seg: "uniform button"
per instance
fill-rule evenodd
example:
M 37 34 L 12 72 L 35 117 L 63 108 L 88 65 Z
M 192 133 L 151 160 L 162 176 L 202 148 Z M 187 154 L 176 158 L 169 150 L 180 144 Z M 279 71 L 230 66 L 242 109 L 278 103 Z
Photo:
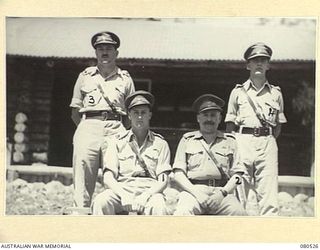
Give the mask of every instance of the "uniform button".
M 208 160 L 211 160 L 209 157 Z

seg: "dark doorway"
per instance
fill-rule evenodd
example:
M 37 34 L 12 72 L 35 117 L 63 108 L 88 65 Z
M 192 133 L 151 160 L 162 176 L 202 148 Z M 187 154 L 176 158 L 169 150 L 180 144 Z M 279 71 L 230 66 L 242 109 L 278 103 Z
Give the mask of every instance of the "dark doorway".
M 51 123 L 50 121 L 50 136 L 48 160 L 48 165 L 71 167 L 72 165 L 72 154 L 73 150 L 72 141 L 74 132 L 76 128 L 71 119 L 71 110 L 69 106 L 72 97 L 73 89 L 75 83 L 78 75 L 80 72 L 82 67 L 78 65 L 70 65 L 70 63 L 55 64 L 54 84 L 52 92 Z

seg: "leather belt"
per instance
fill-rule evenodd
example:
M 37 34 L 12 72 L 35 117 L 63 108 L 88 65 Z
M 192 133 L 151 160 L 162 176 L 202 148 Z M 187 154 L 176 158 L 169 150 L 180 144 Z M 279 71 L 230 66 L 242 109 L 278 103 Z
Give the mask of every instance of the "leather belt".
M 223 185 L 223 184 L 222 180 L 213 179 L 201 180 L 190 179 L 190 182 L 193 184 L 197 185 L 197 184 L 210 186 L 215 187 L 222 187 Z
M 84 119 L 93 119 L 102 120 L 100 121 L 112 120 L 121 121 L 121 116 L 120 114 L 109 111 L 87 111 L 89 112 L 84 112 L 83 115 Z
M 247 127 L 240 127 L 239 132 L 239 133 L 244 134 L 251 134 L 258 137 L 261 136 L 267 136 L 272 135 L 272 128 L 270 127 L 257 127 L 253 128 Z

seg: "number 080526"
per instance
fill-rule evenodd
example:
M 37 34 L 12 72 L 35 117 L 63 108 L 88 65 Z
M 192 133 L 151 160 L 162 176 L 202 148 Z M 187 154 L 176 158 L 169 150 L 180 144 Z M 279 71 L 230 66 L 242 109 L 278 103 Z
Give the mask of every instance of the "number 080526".
M 318 248 L 318 244 L 300 244 L 300 248 L 307 249 L 317 249 Z

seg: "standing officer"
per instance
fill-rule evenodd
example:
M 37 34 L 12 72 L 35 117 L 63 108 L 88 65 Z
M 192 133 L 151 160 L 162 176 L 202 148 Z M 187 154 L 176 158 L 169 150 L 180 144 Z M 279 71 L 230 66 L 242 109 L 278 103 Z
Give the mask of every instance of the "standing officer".
M 137 91 L 126 98 L 125 104 L 128 111 L 128 117 L 131 121 L 131 130 L 121 134 L 116 144 L 108 146 L 105 155 L 108 159 L 103 169 L 104 177 L 104 182 L 108 189 L 97 195 L 92 204 L 92 210 L 93 214 L 98 215 L 107 214 L 107 215 L 119 213 L 123 211 L 131 212 L 136 210 L 139 214 L 152 215 L 162 215 L 166 214 L 165 201 L 162 192 L 167 187 L 168 177 L 168 173 L 171 171 L 169 146 L 163 137 L 149 130 L 149 123 L 152 115 L 151 111 L 154 101 L 154 97 L 149 92 L 143 91 Z
M 122 124 L 122 117 L 126 115 L 124 104 L 125 98 L 129 95 L 134 92 L 134 84 L 128 72 L 117 67 L 115 62 L 119 52 L 120 40 L 118 36 L 110 32 L 101 32 L 94 35 L 91 40 L 91 44 L 95 50 L 97 61 L 97 66 L 88 68 L 81 72 L 75 84 L 71 103 L 72 111 L 72 119 L 77 126 L 73 141 L 74 148 L 73 155 L 74 200 L 74 205 L 79 208 L 84 207 L 90 207 L 92 196 L 94 191 L 99 165 L 100 167 L 103 151 L 103 140 L 107 146 L 109 139 L 116 134 L 125 130 Z
M 271 48 L 262 43 L 258 43 L 249 47 L 244 54 L 244 57 L 247 62 L 247 68 L 250 72 L 250 77 L 245 83 L 237 85 L 231 92 L 225 121 L 227 124 L 226 132 L 230 132 L 234 131 L 238 132 L 236 136 L 238 143 L 240 152 L 241 160 L 246 167 L 248 175 L 244 176 L 245 182 L 245 188 L 248 195 L 249 189 L 256 191 L 260 215 L 272 216 L 278 214 L 277 194 L 278 192 L 278 150 L 276 140 L 280 133 L 281 129 L 281 124 L 287 122 L 284 112 L 284 107 L 282 94 L 280 88 L 269 83 L 266 77 L 266 73 L 270 68 L 269 61 L 272 54 Z
M 183 191 L 180 193 L 175 215 L 197 215 L 201 214 L 222 215 L 247 215 L 244 209 L 233 193 L 237 184 L 241 184 L 242 176 L 244 169 L 238 164 L 237 155 L 237 150 L 235 140 L 232 135 L 227 135 L 218 130 L 222 117 L 222 108 L 224 105 L 224 101 L 215 95 L 207 94 L 201 96 L 194 101 L 193 105 L 193 109 L 197 114 L 197 120 L 199 124 L 200 130 L 184 134 L 178 146 L 173 167 L 175 175 L 175 180 L 181 187 Z

